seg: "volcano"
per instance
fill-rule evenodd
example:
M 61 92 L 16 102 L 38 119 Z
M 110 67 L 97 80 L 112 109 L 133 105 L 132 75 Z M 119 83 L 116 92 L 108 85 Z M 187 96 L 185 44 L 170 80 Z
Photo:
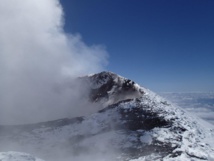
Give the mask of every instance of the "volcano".
M 82 83 L 84 87 L 89 90 L 87 99 L 100 108 L 92 114 L 86 116 L 71 118 L 64 118 L 57 120 L 32 124 L 20 125 L 0 126 L 0 151 L 18 151 L 31 154 L 48 161 L 66 161 L 70 160 L 79 161 L 89 160 L 106 161 L 122 161 L 173 160 L 214 160 L 214 126 L 194 116 L 157 95 L 148 89 L 140 86 L 131 80 L 110 72 L 103 72 L 77 78 L 77 81 Z M 9 155 L 18 154 L 15 152 L 5 153 L 3 155 Z

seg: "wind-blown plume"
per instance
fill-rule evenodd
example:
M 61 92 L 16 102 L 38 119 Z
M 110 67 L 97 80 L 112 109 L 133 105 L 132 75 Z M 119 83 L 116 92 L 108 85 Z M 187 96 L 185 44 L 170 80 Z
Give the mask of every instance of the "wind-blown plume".
M 63 30 L 64 21 L 62 8 L 58 0 L 29 0 L 25 1 L 21 0 L 1 0 L 0 3 L 0 85 L 0 124 L 28 123 L 48 120 L 63 117 L 69 110 L 72 115 L 71 109 L 75 104 L 74 97 L 78 96 L 78 90 L 69 89 L 65 88 L 61 89 L 62 84 L 69 78 L 73 78 L 74 76 L 97 72 L 103 69 L 107 62 L 107 52 L 103 46 L 87 46 L 82 40 L 80 35 L 68 35 Z M 60 92 L 54 89 L 60 86 Z

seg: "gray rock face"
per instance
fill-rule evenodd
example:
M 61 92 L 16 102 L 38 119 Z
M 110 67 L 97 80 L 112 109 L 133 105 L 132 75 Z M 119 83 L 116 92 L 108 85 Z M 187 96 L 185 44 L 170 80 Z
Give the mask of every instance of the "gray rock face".
M 89 96 L 90 101 L 97 103 L 103 106 L 101 110 L 91 115 L 83 117 L 62 119 L 53 121 L 35 124 L 18 126 L 0 126 L 0 144 L 5 146 L 0 146 L 1 150 L 17 150 L 32 153 L 47 160 L 83 160 L 95 160 L 99 161 L 110 160 L 126 161 L 159 160 L 210 160 L 214 159 L 213 138 L 213 127 L 199 119 L 191 116 L 181 109 L 170 104 L 165 100 L 161 98 L 154 93 L 142 87 L 130 80 L 109 72 L 103 72 L 95 75 L 78 78 L 90 89 Z

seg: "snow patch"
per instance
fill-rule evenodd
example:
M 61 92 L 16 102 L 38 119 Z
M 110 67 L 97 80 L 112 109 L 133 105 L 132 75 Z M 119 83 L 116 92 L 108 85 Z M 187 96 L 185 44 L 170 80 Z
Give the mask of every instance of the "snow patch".
M 11 152 L 0 152 L 0 161 L 44 161 L 44 160 L 37 158 L 34 157 L 29 154 L 19 152 L 15 152 L 9 151 Z

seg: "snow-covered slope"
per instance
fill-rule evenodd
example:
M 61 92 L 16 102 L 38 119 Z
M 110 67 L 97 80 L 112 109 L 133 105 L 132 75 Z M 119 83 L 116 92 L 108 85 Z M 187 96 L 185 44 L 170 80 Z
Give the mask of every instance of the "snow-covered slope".
M 205 92 L 207 93 L 201 92 L 183 93 L 171 93 L 168 92 L 164 93 L 160 93 L 160 95 L 181 107 L 193 114 L 209 122 L 214 125 L 214 93 L 212 92 Z
M 15 152 L 0 152 L 0 161 L 43 161 L 43 160 L 36 158 L 30 155 L 25 153 Z
M 60 161 L 58 160 L 66 161 L 70 160 L 79 161 L 89 160 L 98 161 L 121 161 L 166 160 L 214 160 L 214 129 L 212 125 L 201 120 L 187 113 L 178 107 L 172 105 L 154 93 L 130 80 L 109 72 L 103 72 L 101 73 L 79 78 L 90 89 L 89 96 L 90 101 L 100 104 L 101 110 L 91 115 L 75 118 L 70 118 L 30 125 L 14 126 L 0 126 L 0 151 L 6 150 L 21 151 L 33 154 L 48 161 Z

